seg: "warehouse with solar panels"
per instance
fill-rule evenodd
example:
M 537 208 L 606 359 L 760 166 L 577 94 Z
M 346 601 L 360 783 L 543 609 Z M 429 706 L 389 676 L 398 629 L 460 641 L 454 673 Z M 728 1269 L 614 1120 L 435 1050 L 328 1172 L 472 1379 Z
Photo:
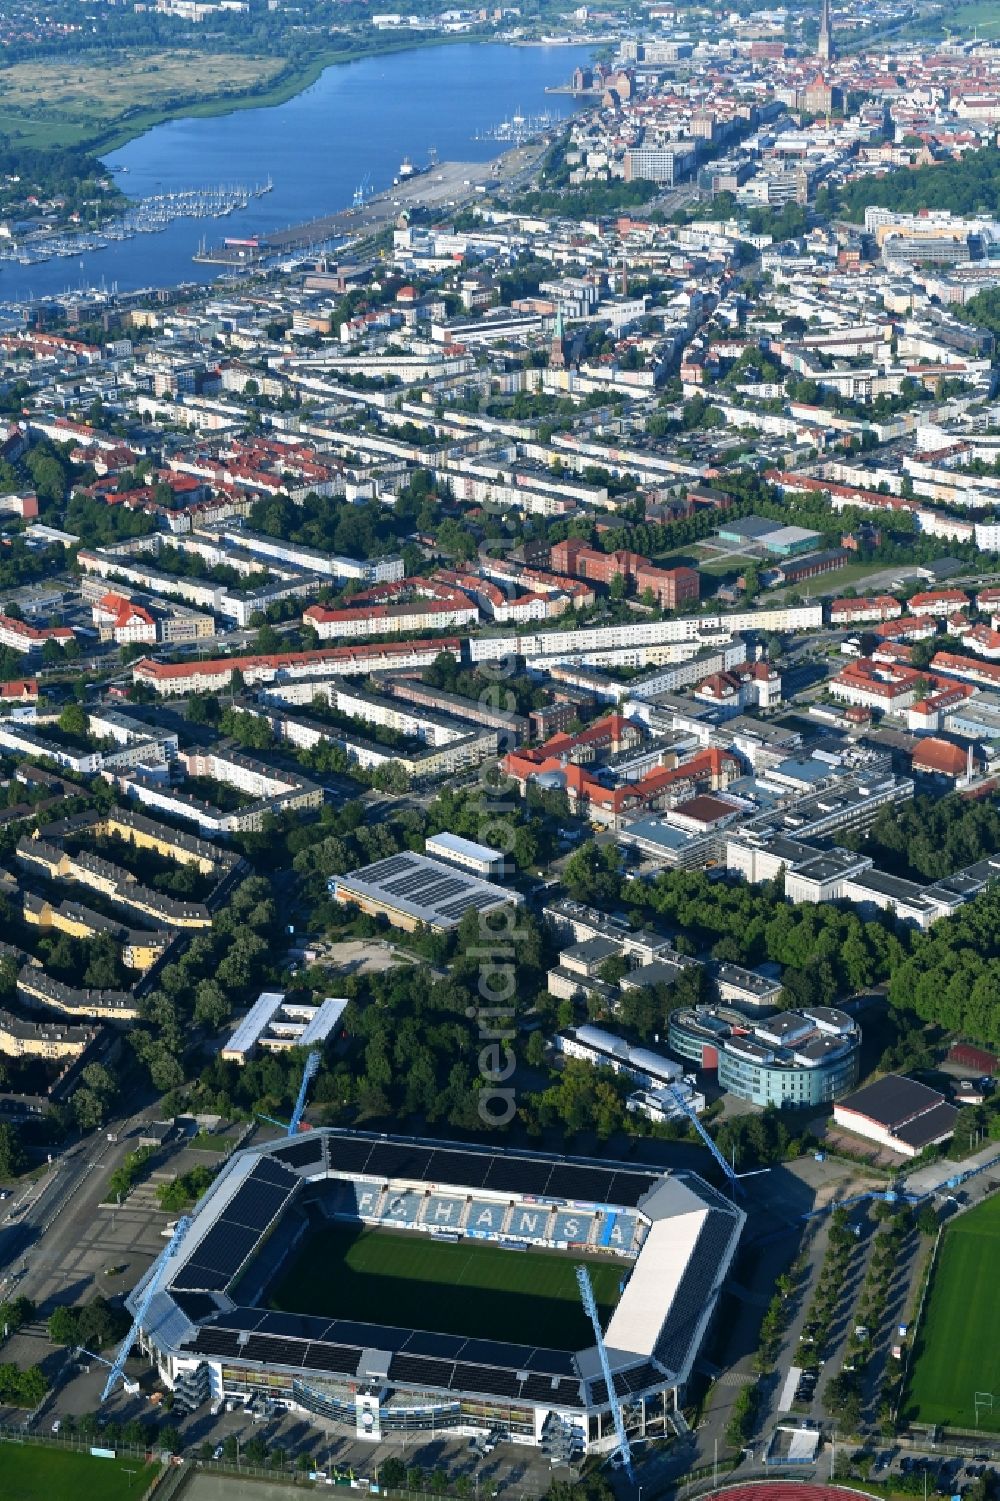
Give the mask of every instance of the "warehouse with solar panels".
M 569 1351 L 469 1337 L 419 1327 L 419 1296 L 414 1293 L 414 1328 L 383 1325 L 369 1318 L 377 1309 L 361 1308 L 349 1319 L 278 1312 L 268 1307 L 268 1290 L 316 1220 L 387 1229 L 451 1242 L 475 1238 L 509 1248 L 558 1251 L 591 1262 L 608 1256 L 621 1266 L 620 1295 L 604 1331 L 615 1386 L 638 1430 L 677 1410 L 746 1220 L 742 1211 L 695 1174 L 480 1146 L 454 1145 L 329 1128 L 236 1152 L 196 1208 L 191 1226 L 169 1263 L 144 1319 L 140 1342 L 166 1383 L 190 1405 L 222 1399 L 278 1401 L 338 1432 L 376 1440 L 428 1432 L 493 1433 L 529 1445 L 602 1451 L 615 1446 L 607 1395 L 595 1344 Z
M 518 893 L 479 878 L 444 862 L 411 852 L 404 851 L 329 881 L 328 889 L 336 901 L 354 905 L 370 915 L 386 917 L 392 925 L 410 930 L 423 926 L 437 932 L 446 932 L 458 927 L 466 913 L 473 909 L 487 915 L 509 905 L 519 905 L 523 899 Z

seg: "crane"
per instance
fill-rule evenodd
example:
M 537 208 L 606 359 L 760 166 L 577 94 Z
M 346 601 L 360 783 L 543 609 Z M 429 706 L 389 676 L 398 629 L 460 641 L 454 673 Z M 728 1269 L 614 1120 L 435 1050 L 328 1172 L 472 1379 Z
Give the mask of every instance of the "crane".
M 135 1310 L 132 1324 L 111 1366 L 101 1398 L 102 1403 L 106 1402 L 120 1378 L 124 1379 L 124 1368 L 133 1344 L 140 1334 L 141 1327 L 153 1297 L 158 1288 L 168 1263 L 177 1250 L 191 1224 L 191 1218 L 186 1216 L 180 1219 L 167 1246 L 154 1263 L 144 1289 Z
M 113 1362 L 101 1355 L 91 1351 L 80 1345 L 74 1353 L 76 1359 L 86 1358 L 90 1360 L 101 1364 L 110 1369 L 113 1369 Z M 140 1391 L 139 1383 L 123 1374 L 123 1385 L 127 1394 L 134 1395 Z
M 723 1172 L 731 1191 L 735 1194 L 742 1194 L 739 1178 L 733 1167 L 724 1156 L 690 1104 L 675 1086 L 666 1084 L 667 1091 L 695 1128 L 698 1134 Z
M 597 1351 L 606 1388 L 617 1440 L 617 1448 L 612 1456 L 612 1464 L 624 1468 L 632 1485 L 636 1485 L 630 1446 L 625 1426 L 621 1402 L 616 1392 L 589 1273 L 585 1265 L 578 1265 L 575 1270 L 583 1306 L 592 1324 L 595 1336 Z
M 317 1073 L 322 1060 L 319 1052 L 314 1050 L 309 1053 L 307 1057 L 297 1098 L 287 1129 L 288 1136 L 294 1136 L 299 1130 L 305 1110 L 309 1085 Z
M 366 197 L 371 191 L 371 174 L 367 172 L 362 181 L 354 191 L 353 200 L 354 207 L 358 208 L 362 207 Z
M 286 1123 L 262 1114 L 259 1118 L 286 1131 L 287 1136 L 294 1136 L 300 1129 L 307 1099 L 308 1087 L 318 1071 L 322 1060 L 319 1052 L 314 1050 L 308 1053 L 297 1098 L 290 1121 Z

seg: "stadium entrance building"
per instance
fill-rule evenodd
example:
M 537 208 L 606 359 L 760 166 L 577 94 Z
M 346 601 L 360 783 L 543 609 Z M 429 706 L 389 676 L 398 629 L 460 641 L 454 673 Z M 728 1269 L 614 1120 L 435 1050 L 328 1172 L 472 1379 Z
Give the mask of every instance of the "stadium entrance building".
M 341 1432 L 377 1440 L 419 1433 L 496 1434 L 555 1453 L 613 1449 L 615 1438 L 595 1344 L 561 1350 L 506 1340 L 504 1327 L 487 1338 L 437 1331 L 421 1319 L 421 1287 L 413 1285 L 411 1328 L 380 1322 L 378 1300 L 350 1308 L 349 1316 L 280 1312 L 268 1306 L 271 1290 L 312 1236 L 345 1226 L 425 1238 L 420 1250 L 479 1241 L 570 1261 L 610 1262 L 618 1297 L 604 1332 L 617 1390 L 639 1431 L 678 1407 L 746 1221 L 743 1212 L 698 1176 L 607 1162 L 324 1129 L 235 1153 L 196 1208 L 191 1226 L 171 1259 L 143 1322 L 139 1340 L 167 1384 L 190 1404 L 225 1398 L 276 1400 Z M 324 1283 L 338 1277 L 336 1261 L 324 1266 Z

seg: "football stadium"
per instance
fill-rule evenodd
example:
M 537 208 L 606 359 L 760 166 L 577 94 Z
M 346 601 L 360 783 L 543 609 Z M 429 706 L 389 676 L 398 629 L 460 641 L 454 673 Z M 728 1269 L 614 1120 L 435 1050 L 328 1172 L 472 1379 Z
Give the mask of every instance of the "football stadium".
M 574 1268 L 588 1266 L 616 1389 L 635 1428 L 676 1412 L 746 1221 L 743 1212 L 696 1174 L 530 1152 L 414 1140 L 328 1127 L 236 1152 L 195 1209 L 190 1227 L 170 1255 L 142 1322 L 140 1342 L 182 1405 L 231 1399 L 280 1403 L 339 1431 L 374 1440 L 421 1433 L 492 1434 L 557 1453 L 614 1448 L 614 1430 L 593 1331 L 581 1304 Z M 142 1282 L 128 1301 L 138 1307 Z

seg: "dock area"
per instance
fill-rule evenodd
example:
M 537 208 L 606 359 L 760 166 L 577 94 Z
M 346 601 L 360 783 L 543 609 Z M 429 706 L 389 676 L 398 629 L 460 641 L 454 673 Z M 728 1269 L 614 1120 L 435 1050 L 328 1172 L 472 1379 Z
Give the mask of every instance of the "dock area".
M 416 207 L 456 210 L 498 185 L 512 191 L 527 186 L 549 144 L 548 139 L 527 142 L 487 162 L 442 162 L 418 173 L 367 199 L 363 204 L 279 230 L 247 235 L 198 250 L 193 260 L 235 268 L 257 266 L 283 256 L 308 251 L 338 239 L 377 233 L 392 225 L 400 213 Z

